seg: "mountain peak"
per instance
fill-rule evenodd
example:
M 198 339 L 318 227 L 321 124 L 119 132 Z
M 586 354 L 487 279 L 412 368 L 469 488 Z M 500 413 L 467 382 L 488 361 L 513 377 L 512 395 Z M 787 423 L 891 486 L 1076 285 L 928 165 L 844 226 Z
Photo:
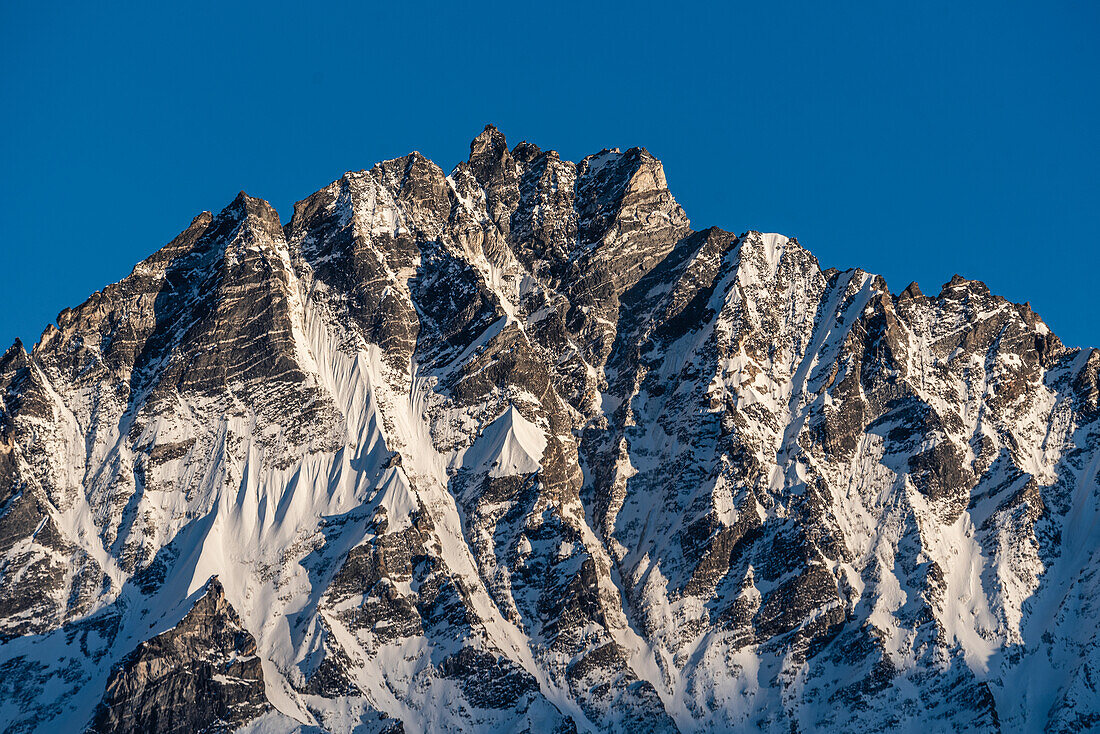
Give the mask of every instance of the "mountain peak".
M 940 294 L 941 298 L 950 296 L 964 292 L 971 292 L 984 295 L 990 295 L 990 291 L 988 287 L 984 282 L 977 280 L 972 280 L 958 274 L 954 274 L 949 281 L 942 286 Z
M 17 340 L 0 362 L 0 731 L 161 731 L 225 727 L 259 731 L 515 731 L 564 732 L 791 731 L 1079 731 L 1100 720 L 1100 640 L 1089 612 L 1100 607 L 1100 500 L 1095 491 L 1100 460 L 1100 353 L 1065 349 L 1032 312 L 956 275 L 933 300 L 912 283 L 894 300 L 881 277 L 858 270 L 825 270 L 797 240 L 768 232 L 693 231 L 657 160 L 645 148 L 606 148 L 575 163 L 523 141 L 510 150 L 502 132 L 488 124 L 450 175 L 417 152 L 342 177 L 300 202 L 284 231 L 271 204 L 242 192 L 217 215 L 205 212 L 128 276 L 62 313 L 28 357 Z
M 12 344 L 4 353 L 0 358 L 0 362 L 8 360 L 9 356 L 21 353 L 26 354 L 24 345 L 20 338 L 17 336 Z
M 283 238 L 280 217 L 272 205 L 264 199 L 250 196 L 242 190 L 211 222 L 210 231 L 213 237 L 219 237 L 238 227 L 248 230 L 255 230 L 262 233 L 262 239 L 280 240 Z
M 919 298 L 923 297 L 923 294 L 916 281 L 911 281 L 899 295 L 899 300 L 905 300 Z
M 264 199 L 250 196 L 242 189 L 230 204 L 225 207 L 219 216 L 232 215 L 239 217 L 254 217 L 265 222 L 272 219 L 278 222 L 278 215 L 273 206 Z
M 471 142 L 468 164 L 475 177 L 484 185 L 488 185 L 492 181 L 506 173 L 508 167 L 512 165 L 512 160 L 505 137 L 495 126 L 488 124 L 480 134 Z
M 487 156 L 497 157 L 508 149 L 507 141 L 503 133 L 492 124 L 487 124 L 481 133 L 471 141 L 469 161 L 472 163 Z

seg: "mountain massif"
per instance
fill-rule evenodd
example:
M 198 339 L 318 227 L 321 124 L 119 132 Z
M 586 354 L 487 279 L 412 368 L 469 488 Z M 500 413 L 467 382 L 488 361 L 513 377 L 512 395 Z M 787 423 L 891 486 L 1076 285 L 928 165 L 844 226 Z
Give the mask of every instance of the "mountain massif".
M 417 153 L 348 174 L 297 204 L 287 225 L 267 202 L 241 194 L 217 216 L 205 212 L 124 279 L 61 314 L 29 352 L 18 341 L 0 357 L 0 729 L 7 732 L 694 732 L 1078 732 L 1100 725 L 1100 351 L 1066 348 L 1033 312 L 957 275 L 933 296 L 911 284 L 895 296 L 882 278 L 859 270 L 825 270 L 794 238 L 694 228 L 668 188 L 661 163 L 645 150 L 605 150 L 573 164 L 526 141 L 512 147 L 489 125 L 450 175 Z

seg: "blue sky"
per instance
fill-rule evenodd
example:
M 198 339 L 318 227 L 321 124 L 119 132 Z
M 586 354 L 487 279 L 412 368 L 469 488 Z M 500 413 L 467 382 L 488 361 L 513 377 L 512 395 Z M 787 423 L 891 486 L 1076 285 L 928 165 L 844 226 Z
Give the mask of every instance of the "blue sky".
M 300 3 L 77 4 L 5 3 L 0 8 L 0 216 L 0 342 L 33 341 L 60 310 L 124 275 L 206 209 L 218 211 L 241 189 L 272 202 L 286 221 L 295 202 L 348 171 L 417 149 L 449 171 L 487 121 L 498 125 L 513 143 L 526 139 L 574 160 L 605 147 L 645 146 L 663 160 L 671 188 L 697 228 L 755 229 L 797 236 L 827 266 L 858 267 L 883 274 L 895 293 L 913 279 L 933 295 L 955 272 L 987 282 L 994 292 L 1031 304 L 1070 346 L 1100 345 L 1095 293 L 1100 249 L 1100 4 L 1091 1 L 1009 2 L 649 3 L 306 4 Z

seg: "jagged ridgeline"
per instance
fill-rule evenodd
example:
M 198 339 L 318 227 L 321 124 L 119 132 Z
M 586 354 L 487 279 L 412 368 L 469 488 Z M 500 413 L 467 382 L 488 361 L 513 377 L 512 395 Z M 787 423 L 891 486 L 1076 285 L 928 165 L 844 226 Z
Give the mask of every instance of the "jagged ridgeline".
M 286 226 L 268 203 L 242 194 L 217 216 L 206 213 L 122 280 L 61 314 L 29 353 L 18 342 L 0 358 L 0 729 L 10 732 L 332 732 L 973 731 L 1081 731 L 1100 724 L 1100 579 L 1098 351 L 1065 348 L 1028 306 L 1015 305 L 958 276 L 931 297 L 912 285 L 894 296 L 880 276 L 824 269 L 793 238 L 694 229 L 668 189 L 661 163 L 643 149 L 607 150 L 574 163 L 487 127 L 450 175 L 417 153 L 346 175 L 298 204 Z

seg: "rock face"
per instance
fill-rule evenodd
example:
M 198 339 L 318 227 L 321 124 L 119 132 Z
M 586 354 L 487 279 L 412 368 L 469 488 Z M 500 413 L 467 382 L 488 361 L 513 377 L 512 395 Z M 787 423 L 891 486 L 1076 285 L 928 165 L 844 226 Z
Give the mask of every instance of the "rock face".
M 643 150 L 606 150 L 574 164 L 487 127 L 449 176 L 418 153 L 345 176 L 299 203 L 285 227 L 269 204 L 242 194 L 217 216 L 206 213 L 122 280 L 60 315 L 29 353 L 18 342 L 0 358 L 0 723 L 5 731 L 658 731 L 1081 731 L 1100 724 L 1100 640 L 1094 620 L 1100 604 L 1100 352 L 1065 348 L 1028 306 L 1015 305 L 958 276 L 931 297 L 912 284 L 894 296 L 880 276 L 825 269 L 793 238 L 693 229 L 668 189 L 660 162 Z
M 141 644 L 114 666 L 91 729 L 96 734 L 140 731 L 149 733 L 230 731 L 266 712 L 270 707 L 265 694 L 262 667 L 252 635 L 242 628 L 237 614 L 225 599 L 222 586 L 215 577 L 179 624 Z

